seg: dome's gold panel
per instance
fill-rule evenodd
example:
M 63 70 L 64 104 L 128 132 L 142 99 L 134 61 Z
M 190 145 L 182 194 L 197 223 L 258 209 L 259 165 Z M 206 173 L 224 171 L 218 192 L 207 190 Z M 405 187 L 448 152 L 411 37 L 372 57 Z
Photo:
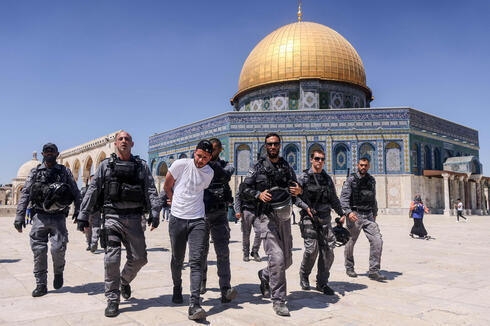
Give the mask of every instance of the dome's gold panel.
M 338 33 L 326 26 L 310 22 L 297 22 L 279 28 L 264 38 L 252 51 L 244 63 L 239 80 L 239 89 L 235 97 L 247 90 L 263 85 L 280 82 L 311 78 L 317 79 L 337 81 L 355 84 L 369 90 L 366 85 L 366 78 L 364 68 L 360 57 L 350 43 Z

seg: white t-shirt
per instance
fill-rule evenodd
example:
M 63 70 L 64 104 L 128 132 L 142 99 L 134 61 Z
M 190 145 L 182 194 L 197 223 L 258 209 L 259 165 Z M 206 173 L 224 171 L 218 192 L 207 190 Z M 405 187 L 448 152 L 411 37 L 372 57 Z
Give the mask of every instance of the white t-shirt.
M 203 218 L 205 215 L 205 211 L 203 199 L 204 190 L 209 186 L 214 175 L 213 169 L 208 165 L 201 168 L 197 168 L 194 163 L 194 159 L 190 158 L 186 158 L 182 159 L 178 159 L 170 166 L 169 171 L 176 181 L 173 188 L 173 195 L 171 209 L 171 214 L 176 217 L 184 219 L 192 219 Z
M 458 211 L 462 211 L 463 209 L 463 203 L 461 202 L 460 201 L 457 205 L 457 209 Z

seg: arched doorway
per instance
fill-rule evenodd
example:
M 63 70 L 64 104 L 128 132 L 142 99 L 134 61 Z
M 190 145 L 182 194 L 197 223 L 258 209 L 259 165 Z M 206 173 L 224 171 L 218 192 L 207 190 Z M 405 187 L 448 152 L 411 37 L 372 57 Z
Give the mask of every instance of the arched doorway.
M 98 157 L 96 162 L 95 169 L 97 169 L 102 161 L 107 157 L 107 154 L 105 152 L 101 152 Z
M 237 147 L 236 152 L 236 169 L 238 174 L 246 174 L 248 171 L 250 167 L 251 163 L 251 153 L 250 146 L 246 145 L 247 144 L 242 144 Z
M 401 147 L 398 143 L 394 142 L 391 142 L 386 145 L 385 150 L 385 164 L 386 172 L 400 172 L 402 168 L 401 151 Z
M 80 166 L 80 162 L 77 158 L 73 164 L 72 173 L 75 180 L 76 181 L 78 181 L 79 177 Z

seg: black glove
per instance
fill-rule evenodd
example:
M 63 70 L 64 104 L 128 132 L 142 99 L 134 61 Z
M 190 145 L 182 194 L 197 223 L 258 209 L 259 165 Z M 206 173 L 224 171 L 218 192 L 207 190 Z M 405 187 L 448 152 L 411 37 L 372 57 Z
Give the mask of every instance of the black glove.
M 23 226 L 25 228 L 26 226 L 25 221 L 15 221 L 14 224 L 15 229 L 19 231 L 21 231 Z
M 150 215 L 148 219 L 148 221 L 147 221 L 149 226 L 151 225 L 152 227 L 157 228 L 159 225 L 160 221 L 158 217 L 153 217 Z
M 79 214 L 78 210 L 76 213 L 75 211 L 72 217 L 72 219 L 74 222 L 77 221 L 77 218 Z
M 77 223 L 77 230 L 78 230 L 83 232 L 85 228 L 88 228 L 89 226 L 89 225 L 88 221 L 78 220 Z

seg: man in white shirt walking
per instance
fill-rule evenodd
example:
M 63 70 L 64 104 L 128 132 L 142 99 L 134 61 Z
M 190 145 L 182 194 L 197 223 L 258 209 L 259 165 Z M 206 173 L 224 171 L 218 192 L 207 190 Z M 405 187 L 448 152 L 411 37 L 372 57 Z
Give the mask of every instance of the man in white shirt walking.
M 457 222 L 459 222 L 459 218 L 461 217 L 462 218 L 466 221 L 467 221 L 467 219 L 464 215 L 463 217 L 463 204 L 460 198 L 459 199 L 458 197 L 456 206 L 457 208 Z
M 200 286 L 202 278 L 202 269 L 203 253 L 205 248 L 207 236 L 207 226 L 205 220 L 205 211 L 203 199 L 204 190 L 208 187 L 214 175 L 213 169 L 208 164 L 211 158 L 213 147 L 209 141 L 203 140 L 197 145 L 193 158 L 187 158 L 176 160 L 170 167 L 165 179 L 164 190 L 168 197 L 172 207 L 169 225 L 169 232 L 172 252 L 171 265 L 172 278 L 174 283 L 172 302 L 178 304 L 183 303 L 181 274 L 187 243 L 189 244 L 190 288 L 189 319 L 194 320 L 206 319 L 206 312 L 200 307 Z

